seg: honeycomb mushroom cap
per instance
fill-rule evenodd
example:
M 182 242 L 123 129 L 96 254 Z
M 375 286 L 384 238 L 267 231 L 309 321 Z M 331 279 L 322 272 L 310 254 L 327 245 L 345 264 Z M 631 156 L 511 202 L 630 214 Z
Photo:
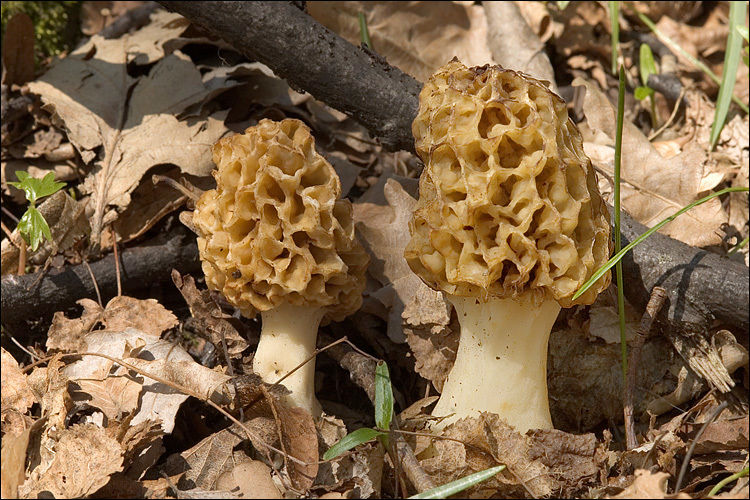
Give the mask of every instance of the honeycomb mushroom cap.
M 457 296 L 516 297 L 529 293 L 535 302 L 554 298 L 563 307 L 591 303 L 610 282 L 609 272 L 573 303 L 571 297 L 609 257 L 611 243 L 608 211 L 600 196 L 592 164 L 583 151 L 581 134 L 568 116 L 565 102 L 539 81 L 517 72 L 496 66 L 467 68 L 455 59 L 436 71 L 421 92 L 419 110 L 413 125 L 416 148 L 426 167 L 420 178 L 420 198 L 409 228 L 413 236 L 404 253 L 412 270 L 430 286 Z
M 193 220 L 198 231 L 198 244 L 203 268 L 209 288 L 220 291 L 247 318 L 285 303 L 326 308 L 324 322 L 340 320 L 360 307 L 365 283 L 365 273 L 369 258 L 355 237 L 350 201 L 341 198 L 340 182 L 334 169 L 316 150 L 310 129 L 298 119 L 286 119 L 280 122 L 265 119 L 244 133 L 222 139 L 213 146 L 213 159 L 219 170 L 213 172 L 218 188 L 204 192 L 196 205 Z

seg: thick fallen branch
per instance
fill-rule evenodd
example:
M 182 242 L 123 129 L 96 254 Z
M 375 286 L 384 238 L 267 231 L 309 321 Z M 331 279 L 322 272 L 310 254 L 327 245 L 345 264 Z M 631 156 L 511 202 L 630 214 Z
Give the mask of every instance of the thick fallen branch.
M 417 111 L 420 84 L 410 76 L 391 66 L 376 54 L 356 47 L 313 20 L 293 2 L 264 1 L 242 2 L 204 2 L 176 1 L 161 2 L 165 7 L 190 19 L 194 24 L 223 39 L 249 58 L 264 63 L 296 90 L 309 93 L 361 123 L 389 150 L 403 149 L 414 152 L 414 143 L 411 133 L 411 122 Z
M 84 264 L 66 267 L 61 270 L 50 269 L 40 278 L 38 273 L 21 276 L 12 275 L 3 277 L 1 283 L 2 325 L 15 334 L 22 334 L 21 327 L 25 320 L 35 320 L 50 321 L 54 313 L 75 305 L 76 301 L 85 298 L 98 299 L 91 275 L 95 276 L 104 305 L 117 294 L 117 284 L 114 255 L 110 255 L 90 264 L 92 274 Z M 171 285 L 171 269 L 175 268 L 184 273 L 200 271 L 198 250 L 194 237 L 189 236 L 183 227 L 164 238 L 160 237 L 134 248 L 120 251 L 122 289 L 123 293 L 130 293 L 163 282 Z
M 290 2 L 178 2 L 161 2 L 169 9 L 184 15 L 195 24 L 233 45 L 238 51 L 265 64 L 296 88 L 301 89 L 361 122 L 388 148 L 414 151 L 410 125 L 416 114 L 420 85 L 412 78 L 333 34 Z M 626 284 L 625 289 L 628 301 L 644 310 L 654 284 L 667 288 L 670 301 L 661 314 L 674 326 L 693 322 L 705 328 L 715 320 L 745 330 L 750 327 L 747 304 L 750 296 L 747 269 L 743 264 L 689 246 L 663 235 L 655 234 L 633 250 L 623 261 Z M 623 246 L 645 232 L 645 227 L 623 213 Z

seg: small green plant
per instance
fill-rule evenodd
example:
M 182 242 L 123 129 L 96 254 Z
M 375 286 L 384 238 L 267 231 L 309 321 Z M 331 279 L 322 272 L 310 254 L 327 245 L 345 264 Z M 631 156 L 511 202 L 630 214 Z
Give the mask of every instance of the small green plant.
M 360 11 L 358 14 L 358 18 L 360 30 L 361 43 L 371 50 L 374 50 L 370 37 L 366 19 L 364 13 Z
M 326 451 L 323 456 L 324 460 L 330 460 L 338 456 L 342 453 L 377 438 L 385 448 L 389 449 L 389 432 L 393 414 L 394 402 L 392 388 L 387 364 L 380 360 L 376 367 L 375 394 L 375 416 L 376 428 L 361 428 L 350 433 Z M 460 492 L 494 476 L 506 468 L 505 464 L 478 472 L 457 480 L 410 497 L 414 499 L 442 499 Z
M 30 247 L 32 251 L 36 251 L 44 236 L 51 241 L 52 237 L 49 226 L 43 216 L 35 207 L 37 201 L 42 198 L 53 194 L 64 187 L 65 183 L 55 181 L 54 177 L 54 173 L 48 173 L 43 179 L 38 179 L 30 176 L 27 172 L 21 171 L 16 171 L 16 176 L 20 182 L 7 182 L 11 185 L 24 191 L 26 199 L 29 203 L 28 208 L 19 221 L 17 228 L 19 232 Z
M 634 95 L 636 99 L 641 100 L 648 98 L 650 102 L 652 128 L 657 128 L 658 124 L 655 107 L 654 94 L 654 90 L 648 86 L 648 80 L 651 75 L 657 73 L 653 52 L 648 44 L 641 44 L 640 49 L 640 74 L 642 86 L 637 87 L 634 91 Z
M 731 482 L 735 481 L 743 477 L 747 476 L 750 471 L 750 467 L 746 467 L 735 474 L 733 474 L 722 480 L 709 492 L 708 496 L 710 497 L 715 495 L 725 486 Z
M 750 66 L 750 46 L 747 44 L 750 43 L 749 37 L 750 37 L 748 28 L 739 24 L 736 28 L 737 32 L 741 35 L 745 42 L 745 45 L 743 49 L 742 59 L 746 66 Z
M 730 30 L 728 36 L 721 82 L 718 95 L 714 120 L 712 124 L 710 139 L 711 150 L 716 146 L 722 129 L 726 121 L 737 78 L 737 71 L 742 51 L 742 36 L 735 27 L 744 25 L 747 8 L 746 2 L 730 2 L 729 24 Z

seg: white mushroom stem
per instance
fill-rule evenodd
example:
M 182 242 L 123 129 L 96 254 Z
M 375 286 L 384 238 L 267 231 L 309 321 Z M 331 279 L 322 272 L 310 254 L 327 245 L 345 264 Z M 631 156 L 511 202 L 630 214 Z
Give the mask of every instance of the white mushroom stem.
M 433 417 L 455 414 L 432 427 L 439 430 L 461 418 L 479 416 L 479 411 L 497 413 L 522 434 L 533 428 L 552 429 L 547 392 L 547 349 L 550 332 L 560 310 L 559 304 L 549 299 L 536 307 L 530 300 L 490 298 L 486 303 L 475 297 L 461 297 L 445 294 L 456 310 L 461 329 L 459 346 L 455 363 L 444 385 L 440 399 L 433 412 Z
M 307 410 L 316 418 L 320 417 L 322 410 L 314 392 L 315 358 L 309 359 L 315 351 L 319 324 L 325 313 L 325 308 L 296 306 L 283 304 L 261 313 L 262 327 L 260 339 L 253 361 L 253 371 L 268 383 L 275 383 L 303 362 L 308 361 L 280 383 L 292 392 L 281 400 L 289 406 L 298 406 Z

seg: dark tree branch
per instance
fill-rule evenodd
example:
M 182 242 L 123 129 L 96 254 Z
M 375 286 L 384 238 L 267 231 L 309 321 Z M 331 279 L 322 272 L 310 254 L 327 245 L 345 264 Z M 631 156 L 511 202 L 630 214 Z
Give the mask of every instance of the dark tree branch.
M 308 92 L 334 108 L 349 115 L 368 129 L 386 149 L 415 151 L 411 130 L 411 122 L 416 115 L 421 84 L 400 70 L 389 65 L 379 55 L 356 47 L 318 23 L 290 1 L 214 2 L 168 1 L 160 3 L 170 10 L 180 13 L 197 26 L 223 39 L 247 57 L 265 64 L 296 90 Z
M 400 148 L 414 152 L 411 123 L 416 115 L 420 84 L 410 77 L 333 34 L 290 2 L 165 2 L 161 3 L 234 46 L 240 52 L 262 62 L 296 88 L 300 88 L 361 122 L 389 148 Z M 654 285 L 668 290 L 669 301 L 662 314 L 674 327 L 684 323 L 696 323 L 705 329 L 715 320 L 747 331 L 750 326 L 748 302 L 750 296 L 747 269 L 743 264 L 687 245 L 664 235 L 655 234 L 637 246 L 623 260 L 627 299 L 643 311 Z M 622 235 L 623 246 L 641 235 L 647 228 L 623 213 Z
M 67 266 L 61 270 L 50 269 L 39 280 L 39 273 L 21 276 L 13 275 L 3 277 L 1 282 L 2 324 L 13 331 L 23 324 L 24 320 L 40 319 L 47 321 L 51 320 L 53 313 L 75 305 L 77 300 L 97 297 L 91 275 L 84 264 Z M 123 293 L 129 293 L 163 282 L 171 285 L 171 269 L 175 268 L 183 274 L 200 270 L 198 249 L 194 239 L 181 227 L 166 238 L 158 237 L 147 243 L 120 252 L 122 287 Z M 114 255 L 110 255 L 89 265 L 96 279 L 105 304 L 117 294 L 117 288 Z

